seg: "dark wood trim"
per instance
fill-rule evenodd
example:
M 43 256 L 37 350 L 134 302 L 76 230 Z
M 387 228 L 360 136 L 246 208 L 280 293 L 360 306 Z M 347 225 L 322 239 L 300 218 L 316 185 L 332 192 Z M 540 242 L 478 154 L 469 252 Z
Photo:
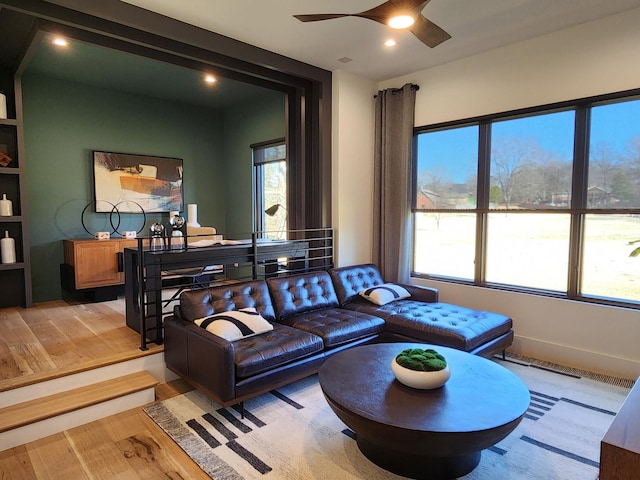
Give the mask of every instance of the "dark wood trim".
M 287 203 L 286 207 L 288 212 L 288 228 L 294 230 L 301 229 L 304 223 L 302 217 L 300 206 L 304 208 L 305 196 L 304 167 L 304 160 L 305 156 L 304 147 L 306 138 L 303 130 L 304 118 L 304 101 L 302 93 L 298 88 L 288 94 L 286 108 L 287 130 L 287 157 L 288 161 L 287 182 Z
M 16 78 L 14 82 L 16 117 L 18 123 L 17 134 L 18 148 L 20 164 L 19 170 L 22 172 L 20 182 L 19 191 L 21 215 L 26 220 L 22 222 L 22 230 L 21 234 L 22 240 L 20 248 L 22 251 L 22 261 L 25 266 L 23 274 L 24 282 L 24 304 L 26 308 L 32 307 L 33 299 L 31 268 L 30 243 L 29 226 L 27 221 L 28 215 L 27 196 L 25 174 L 25 148 L 23 126 L 23 111 L 22 88 L 20 80 Z
M 289 201 L 287 206 L 292 229 L 328 227 L 331 223 L 331 104 L 332 74 L 328 71 L 218 34 L 117 0 L 102 0 L 98 2 L 87 2 L 83 0 L 0 0 L 0 6 L 38 19 L 39 28 L 49 31 L 60 29 L 75 38 L 195 69 L 213 65 L 221 76 L 284 92 L 287 96 L 287 146 L 290 157 L 291 180 L 289 184 Z
M 274 139 L 255 143 L 250 145 L 250 148 L 253 149 L 266 147 L 279 145 L 280 144 L 285 143 L 286 139 L 285 137 L 281 137 L 281 138 Z
M 323 77 L 331 79 L 331 72 L 219 34 L 116 0 L 104 0 L 88 2 L 84 0 L 49 0 L 45 2 L 38 0 L 1 0 L 16 5 L 35 4 L 39 6 L 39 10 L 42 15 L 50 15 L 53 8 L 62 9 L 69 15 L 68 20 L 73 24 L 82 24 L 90 27 L 94 24 L 99 29 L 105 20 L 113 25 L 111 29 L 121 38 L 131 39 L 140 34 L 148 34 L 157 35 L 168 42 L 175 41 L 220 54 L 226 67 L 236 66 L 243 71 L 251 71 L 257 68 L 272 69 L 305 79 L 319 80 Z

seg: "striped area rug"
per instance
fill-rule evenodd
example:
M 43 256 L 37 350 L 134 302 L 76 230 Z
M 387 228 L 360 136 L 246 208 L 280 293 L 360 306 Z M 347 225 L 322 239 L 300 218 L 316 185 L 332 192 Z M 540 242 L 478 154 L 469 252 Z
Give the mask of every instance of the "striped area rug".
M 244 420 L 237 409 L 220 407 L 196 391 L 146 406 L 144 411 L 214 480 L 256 479 L 277 480 L 327 479 L 398 479 L 403 478 L 380 469 L 361 454 L 354 439 L 355 435 L 335 415 L 325 401 L 317 381 L 317 376 L 313 376 L 246 402 Z M 532 360 L 512 357 L 505 361 L 494 359 L 523 379 L 531 393 L 531 406 L 519 426 L 503 441 L 484 451 L 479 466 L 463 478 L 470 480 L 508 480 L 595 480 L 598 476 L 600 441 L 632 386 L 632 382 L 593 375 Z

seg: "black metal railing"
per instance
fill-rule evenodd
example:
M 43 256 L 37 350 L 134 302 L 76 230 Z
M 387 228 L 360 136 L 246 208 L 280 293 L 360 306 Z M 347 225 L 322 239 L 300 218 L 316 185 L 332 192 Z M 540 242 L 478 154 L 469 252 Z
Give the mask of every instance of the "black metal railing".
M 139 331 L 141 338 L 141 349 L 146 351 L 148 342 L 163 343 L 162 319 L 166 315 L 172 313 L 174 304 L 179 300 L 179 295 L 184 289 L 203 288 L 228 283 L 330 269 L 334 264 L 334 237 L 332 227 L 281 232 L 268 232 L 258 231 L 245 235 L 199 235 L 185 236 L 182 242 L 159 242 L 150 237 L 139 237 L 137 249 L 125 249 L 125 288 L 127 325 Z M 281 238 L 268 238 L 277 234 Z

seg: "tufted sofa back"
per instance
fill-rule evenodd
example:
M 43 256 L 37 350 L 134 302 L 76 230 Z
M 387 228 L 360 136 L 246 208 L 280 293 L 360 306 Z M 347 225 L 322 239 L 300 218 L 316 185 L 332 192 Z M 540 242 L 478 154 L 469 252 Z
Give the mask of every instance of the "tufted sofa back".
M 278 318 L 283 319 L 293 315 L 316 309 L 338 306 L 338 300 L 329 274 L 324 271 L 320 271 L 285 277 L 273 277 L 266 280 L 273 300 L 274 308 Z
M 255 308 L 267 321 L 275 321 L 275 316 L 273 306 L 266 282 L 262 279 L 248 282 L 211 287 L 203 289 L 185 291 L 180 294 L 180 317 L 188 321 L 194 320 L 221 312 L 246 308 Z
M 385 283 L 377 266 L 373 264 L 365 264 L 361 265 L 336 268 L 331 269 L 329 273 L 332 279 L 340 305 L 346 304 L 354 298 L 359 296 L 359 292 L 368 288 Z

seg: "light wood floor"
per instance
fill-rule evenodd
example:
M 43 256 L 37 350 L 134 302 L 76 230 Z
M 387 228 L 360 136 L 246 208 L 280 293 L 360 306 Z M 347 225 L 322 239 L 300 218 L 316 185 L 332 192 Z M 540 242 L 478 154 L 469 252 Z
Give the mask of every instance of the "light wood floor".
M 86 303 L 58 301 L 39 304 L 29 309 L 19 308 L 0 309 L 0 391 L 76 371 L 80 371 L 142 355 L 139 335 L 124 324 L 124 299 L 110 302 Z M 162 346 L 150 344 L 147 354 L 162 351 Z
M 20 446 L 0 452 L 0 479 L 7 479 L 149 479 L 167 478 L 174 479 L 206 479 L 210 478 L 139 408 L 134 409 Z M 94 303 L 69 303 L 62 301 L 40 304 L 30 309 L 0 309 L 0 392 L 19 385 L 32 383 L 51 376 L 56 377 L 67 372 L 80 371 L 144 354 L 139 350 L 140 336 L 125 325 L 123 300 Z M 165 399 L 191 389 L 182 382 L 178 381 L 157 386 L 156 398 Z M 149 352 L 161 351 L 162 347 L 150 343 Z
M 94 479 L 203 479 L 210 479 L 139 407 L 131 410 L 17 447 L 0 452 L 0 479 L 46 479 L 59 480 Z M 159 400 L 182 392 L 179 381 L 176 388 L 164 383 L 158 390 Z

